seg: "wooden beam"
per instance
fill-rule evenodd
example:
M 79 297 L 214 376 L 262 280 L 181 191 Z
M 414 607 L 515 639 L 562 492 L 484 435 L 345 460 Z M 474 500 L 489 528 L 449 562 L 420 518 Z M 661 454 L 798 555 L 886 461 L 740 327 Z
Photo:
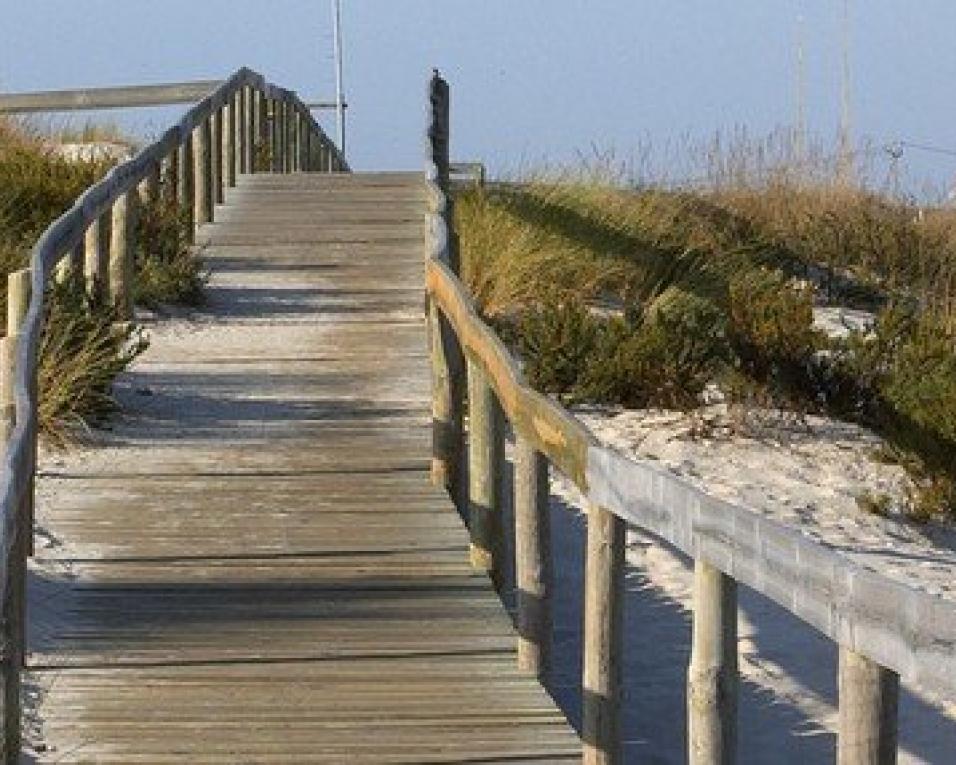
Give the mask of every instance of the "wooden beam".
M 106 87 L 0 94 L 0 113 L 12 114 L 78 111 L 155 106 L 197 102 L 212 92 L 223 83 L 219 80 L 200 81 L 139 86 Z
M 841 646 L 839 656 L 838 682 L 839 720 L 837 755 L 837 765 L 894 765 L 897 761 L 897 712 L 899 693 L 899 676 L 854 651 Z

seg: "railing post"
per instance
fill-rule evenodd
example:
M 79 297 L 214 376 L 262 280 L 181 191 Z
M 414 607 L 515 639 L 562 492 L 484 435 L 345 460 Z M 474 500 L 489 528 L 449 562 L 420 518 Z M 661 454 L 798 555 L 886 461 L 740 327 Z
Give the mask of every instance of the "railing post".
M 520 668 L 532 672 L 540 678 L 547 673 L 550 661 L 551 621 L 550 593 L 551 579 L 550 523 L 549 512 L 549 476 L 547 459 L 525 438 L 517 435 L 514 468 L 515 561 L 517 590 L 518 662 Z
M 897 711 L 899 692 L 899 678 L 896 673 L 845 647 L 840 645 L 838 690 L 839 720 L 837 765 L 894 765 L 897 761 Z
M 223 163 L 223 127 L 222 108 L 212 110 L 209 121 L 211 143 L 210 150 L 210 173 L 212 189 L 212 203 L 210 207 L 210 222 L 215 218 L 215 206 L 224 202 Z
M 107 268 L 107 254 L 104 246 L 103 223 L 101 215 L 90 222 L 84 236 L 84 276 L 86 292 L 92 297 L 98 296 L 104 286 L 104 280 Z
M 180 146 L 179 155 L 178 190 L 178 198 L 180 213 L 185 224 L 185 231 L 190 243 L 195 241 L 195 190 L 194 167 L 195 163 L 193 141 L 192 135 L 188 135 Z
M 500 469 L 504 462 L 503 415 L 495 395 L 484 372 L 477 362 L 469 358 L 467 362 L 469 415 L 469 526 L 471 539 L 470 558 L 473 566 L 488 573 L 497 589 L 502 585 L 501 546 L 501 522 Z
M 197 228 L 203 224 L 211 222 L 213 198 L 212 193 L 211 160 L 211 136 L 210 121 L 207 117 L 193 131 L 193 167 L 194 203 L 194 227 Z
M 0 644 L 2 651 L 0 662 L 2 689 L 2 751 L 0 758 L 5 763 L 18 763 L 21 744 L 21 671 L 25 652 L 27 555 L 31 553 L 35 454 L 35 427 L 31 434 L 33 449 L 28 476 L 17 476 L 21 479 L 27 479 L 20 505 L 17 509 L 12 538 L 9 542 L 0 613 Z M 14 376 L 20 336 L 31 295 L 31 273 L 28 268 L 8 275 L 7 300 L 7 336 L 0 341 L 0 399 L 3 411 L 3 445 L 8 444 L 15 422 Z M 35 384 L 32 391 L 35 397 Z
M 281 171 L 287 173 L 291 171 L 291 127 L 292 119 L 288 101 L 284 99 L 280 102 L 281 124 Z
M 257 111 L 260 98 L 260 94 L 250 86 L 244 86 L 241 91 L 243 100 L 241 115 L 242 130 L 244 134 L 244 139 L 242 145 L 242 161 L 243 172 L 250 174 L 255 172 L 255 160 L 257 143 L 258 127 Z
M 281 172 L 281 155 L 280 124 L 281 120 L 280 115 L 280 101 L 274 98 L 269 100 L 270 106 L 270 143 L 271 159 L 270 166 L 273 173 Z
M 697 558 L 695 565 L 693 608 L 692 648 L 687 684 L 688 744 L 690 765 L 732 765 L 736 760 L 736 724 L 738 677 L 737 644 L 737 599 L 736 582 L 708 563 Z
M 179 184 L 178 180 L 180 163 L 179 161 L 180 147 L 174 146 L 170 151 L 164 162 L 164 169 L 161 187 L 161 192 L 165 202 L 175 206 L 178 202 Z
M 582 736 L 584 744 L 583 764 L 588 765 L 613 765 L 620 762 L 619 715 L 620 675 L 622 656 L 623 583 L 625 526 L 622 520 L 599 506 L 591 505 L 588 509 L 584 617 L 583 696 Z
M 114 200 L 112 208 L 111 242 L 109 264 L 109 293 L 111 302 L 117 311 L 118 320 L 127 321 L 133 318 L 133 270 L 135 221 L 134 212 L 136 208 L 135 191 L 130 191 Z
M 247 102 L 249 95 L 247 86 L 245 86 L 238 89 L 233 97 L 233 112 L 235 124 L 234 145 L 235 155 L 234 159 L 237 175 L 245 174 L 250 171 L 246 162 L 247 154 L 247 144 L 251 139 L 251 132 L 248 128 L 247 117 L 250 108 Z
M 250 172 L 256 172 L 267 169 L 267 163 L 263 160 L 261 168 L 255 166 L 261 154 L 263 157 L 269 146 L 268 133 L 268 103 L 264 93 L 258 90 L 254 92 L 255 100 L 255 111 L 254 142 L 251 148 Z
M 431 144 L 431 154 L 437 168 L 439 185 L 447 197 L 449 188 L 450 162 L 450 89 L 447 81 L 442 78 L 436 69 L 429 85 L 429 98 L 431 109 L 431 118 L 429 132 L 429 137 Z
M 236 135 L 237 127 L 235 97 L 231 97 L 224 108 L 222 160 L 224 167 L 224 184 L 230 188 L 235 187 L 237 182 L 237 164 Z

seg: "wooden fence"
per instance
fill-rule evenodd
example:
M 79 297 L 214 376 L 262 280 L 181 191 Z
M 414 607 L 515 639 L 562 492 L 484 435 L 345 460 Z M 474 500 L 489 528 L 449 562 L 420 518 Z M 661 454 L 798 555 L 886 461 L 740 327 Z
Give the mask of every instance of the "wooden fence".
M 547 665 L 550 636 L 551 566 L 548 527 L 548 464 L 572 480 L 588 500 L 583 663 L 583 715 L 584 763 L 618 763 L 620 746 L 618 729 L 620 673 L 627 637 L 622 631 L 625 524 L 633 524 L 674 545 L 695 560 L 691 659 L 687 674 L 688 756 L 690 764 L 733 763 L 736 754 L 737 658 L 737 585 L 738 581 L 773 600 L 839 644 L 839 703 L 838 762 L 842 765 L 886 764 L 896 762 L 896 709 L 900 679 L 956 697 L 956 610 L 951 602 L 907 586 L 861 566 L 839 552 L 752 511 L 712 497 L 652 463 L 635 461 L 599 444 L 591 433 L 565 409 L 530 388 L 504 345 L 477 314 L 458 276 L 458 248 L 452 225 L 452 201 L 449 196 L 449 85 L 436 73 L 430 84 L 431 117 L 426 171 L 430 189 L 430 256 L 426 265 L 433 392 L 433 481 L 448 487 L 469 518 L 473 564 L 500 582 L 503 545 L 499 489 L 504 460 L 505 421 L 509 422 L 516 438 L 514 496 L 518 639 L 518 661 L 525 668 L 542 674 Z M 462 486 L 462 461 L 468 458 L 468 486 Z M 467 400 L 467 447 L 463 425 Z
M 37 430 L 37 366 L 44 311 L 44 290 L 51 278 L 83 277 L 88 289 L 103 289 L 123 319 L 132 319 L 135 212 L 142 203 L 158 197 L 162 183 L 192 222 L 191 228 L 213 221 L 216 204 L 223 201 L 225 188 L 237 185 L 237 175 L 264 170 L 287 172 L 314 170 L 333 172 L 349 170 L 346 161 L 294 92 L 269 84 L 262 76 L 243 68 L 221 84 L 186 113 L 182 120 L 132 159 L 112 169 L 103 180 L 89 188 L 74 205 L 46 230 L 34 247 L 29 268 L 10 275 L 8 285 L 8 333 L 0 346 L 0 402 L 6 447 L 0 489 L 2 508 L 2 544 L 0 548 L 0 716 L 3 763 L 17 763 L 21 744 L 21 672 L 25 657 L 26 589 L 27 556 L 31 553 Z M 100 231 L 107 226 L 111 233 L 107 239 Z

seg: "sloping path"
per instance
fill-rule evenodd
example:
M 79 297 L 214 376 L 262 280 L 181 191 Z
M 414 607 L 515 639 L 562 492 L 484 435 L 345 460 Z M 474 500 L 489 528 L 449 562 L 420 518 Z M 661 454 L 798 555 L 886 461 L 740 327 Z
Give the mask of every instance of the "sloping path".
M 424 188 L 417 174 L 245 176 L 201 237 L 209 240 L 210 304 L 196 321 L 156 323 L 151 348 L 119 386 L 124 412 L 102 446 L 77 455 L 46 457 L 38 486 L 38 524 L 42 530 L 31 572 L 28 684 L 36 762 L 182 763 L 541 762 L 576 761 L 581 750 L 572 730 L 537 681 L 515 669 L 513 627 L 487 580 L 468 568 L 467 534 L 446 495 L 429 484 L 430 425 L 423 299 Z

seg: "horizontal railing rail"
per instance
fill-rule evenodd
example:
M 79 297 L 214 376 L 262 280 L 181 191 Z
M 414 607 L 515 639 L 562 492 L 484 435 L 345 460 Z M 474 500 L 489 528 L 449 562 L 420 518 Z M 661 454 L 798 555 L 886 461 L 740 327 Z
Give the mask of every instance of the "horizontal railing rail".
M 29 268 L 12 274 L 9 279 L 8 332 L 0 347 L 0 399 L 6 443 L 0 489 L 2 516 L 2 543 L 0 547 L 0 737 L 2 762 L 17 762 L 21 743 L 20 677 L 24 656 L 26 559 L 32 548 L 32 522 L 37 429 L 37 377 L 38 355 L 45 307 L 44 290 L 55 271 L 57 278 L 83 273 L 88 291 L 102 288 L 122 319 L 132 319 L 134 214 L 139 204 L 157 198 L 163 182 L 194 227 L 214 221 L 216 204 L 224 201 L 224 189 L 236 185 L 238 174 L 263 171 L 284 172 L 315 170 L 338 173 L 349 169 L 345 159 L 294 92 L 268 83 L 262 76 L 244 67 L 203 97 L 181 120 L 131 159 L 111 169 L 103 179 L 86 190 L 67 211 L 45 230 L 33 248 Z M 104 245 L 100 223 L 112 229 L 108 244 Z
M 202 80 L 198 81 L 144 85 L 101 87 L 10 93 L 0 93 L 0 114 L 16 114 L 47 113 L 135 108 L 194 103 L 202 99 L 221 86 L 223 80 Z M 309 110 L 331 110 L 337 108 L 337 103 L 326 101 L 312 101 L 304 103 Z
M 896 761 L 896 709 L 899 679 L 956 697 L 956 608 L 952 602 L 912 587 L 860 565 L 837 550 L 755 512 L 711 496 L 657 465 L 632 459 L 602 445 L 571 413 L 529 387 L 509 350 L 479 316 L 458 276 L 448 188 L 448 86 L 436 75 L 431 84 L 432 112 L 426 173 L 430 189 L 429 254 L 426 271 L 433 391 L 433 480 L 450 488 L 469 518 L 473 563 L 500 582 L 502 563 L 500 475 L 504 468 L 504 424 L 509 422 L 516 439 L 514 506 L 519 664 L 541 674 L 547 666 L 550 624 L 550 555 L 547 528 L 548 463 L 572 481 L 588 501 L 582 733 L 585 763 L 618 763 L 620 744 L 617 725 L 622 659 L 626 638 L 621 632 L 625 523 L 640 527 L 689 555 L 695 562 L 693 641 L 688 677 L 688 755 L 690 763 L 731 763 L 736 755 L 737 620 L 736 587 L 738 581 L 771 599 L 839 644 L 839 763 L 887 763 Z M 458 485 L 466 448 L 462 430 L 467 372 L 468 490 Z

